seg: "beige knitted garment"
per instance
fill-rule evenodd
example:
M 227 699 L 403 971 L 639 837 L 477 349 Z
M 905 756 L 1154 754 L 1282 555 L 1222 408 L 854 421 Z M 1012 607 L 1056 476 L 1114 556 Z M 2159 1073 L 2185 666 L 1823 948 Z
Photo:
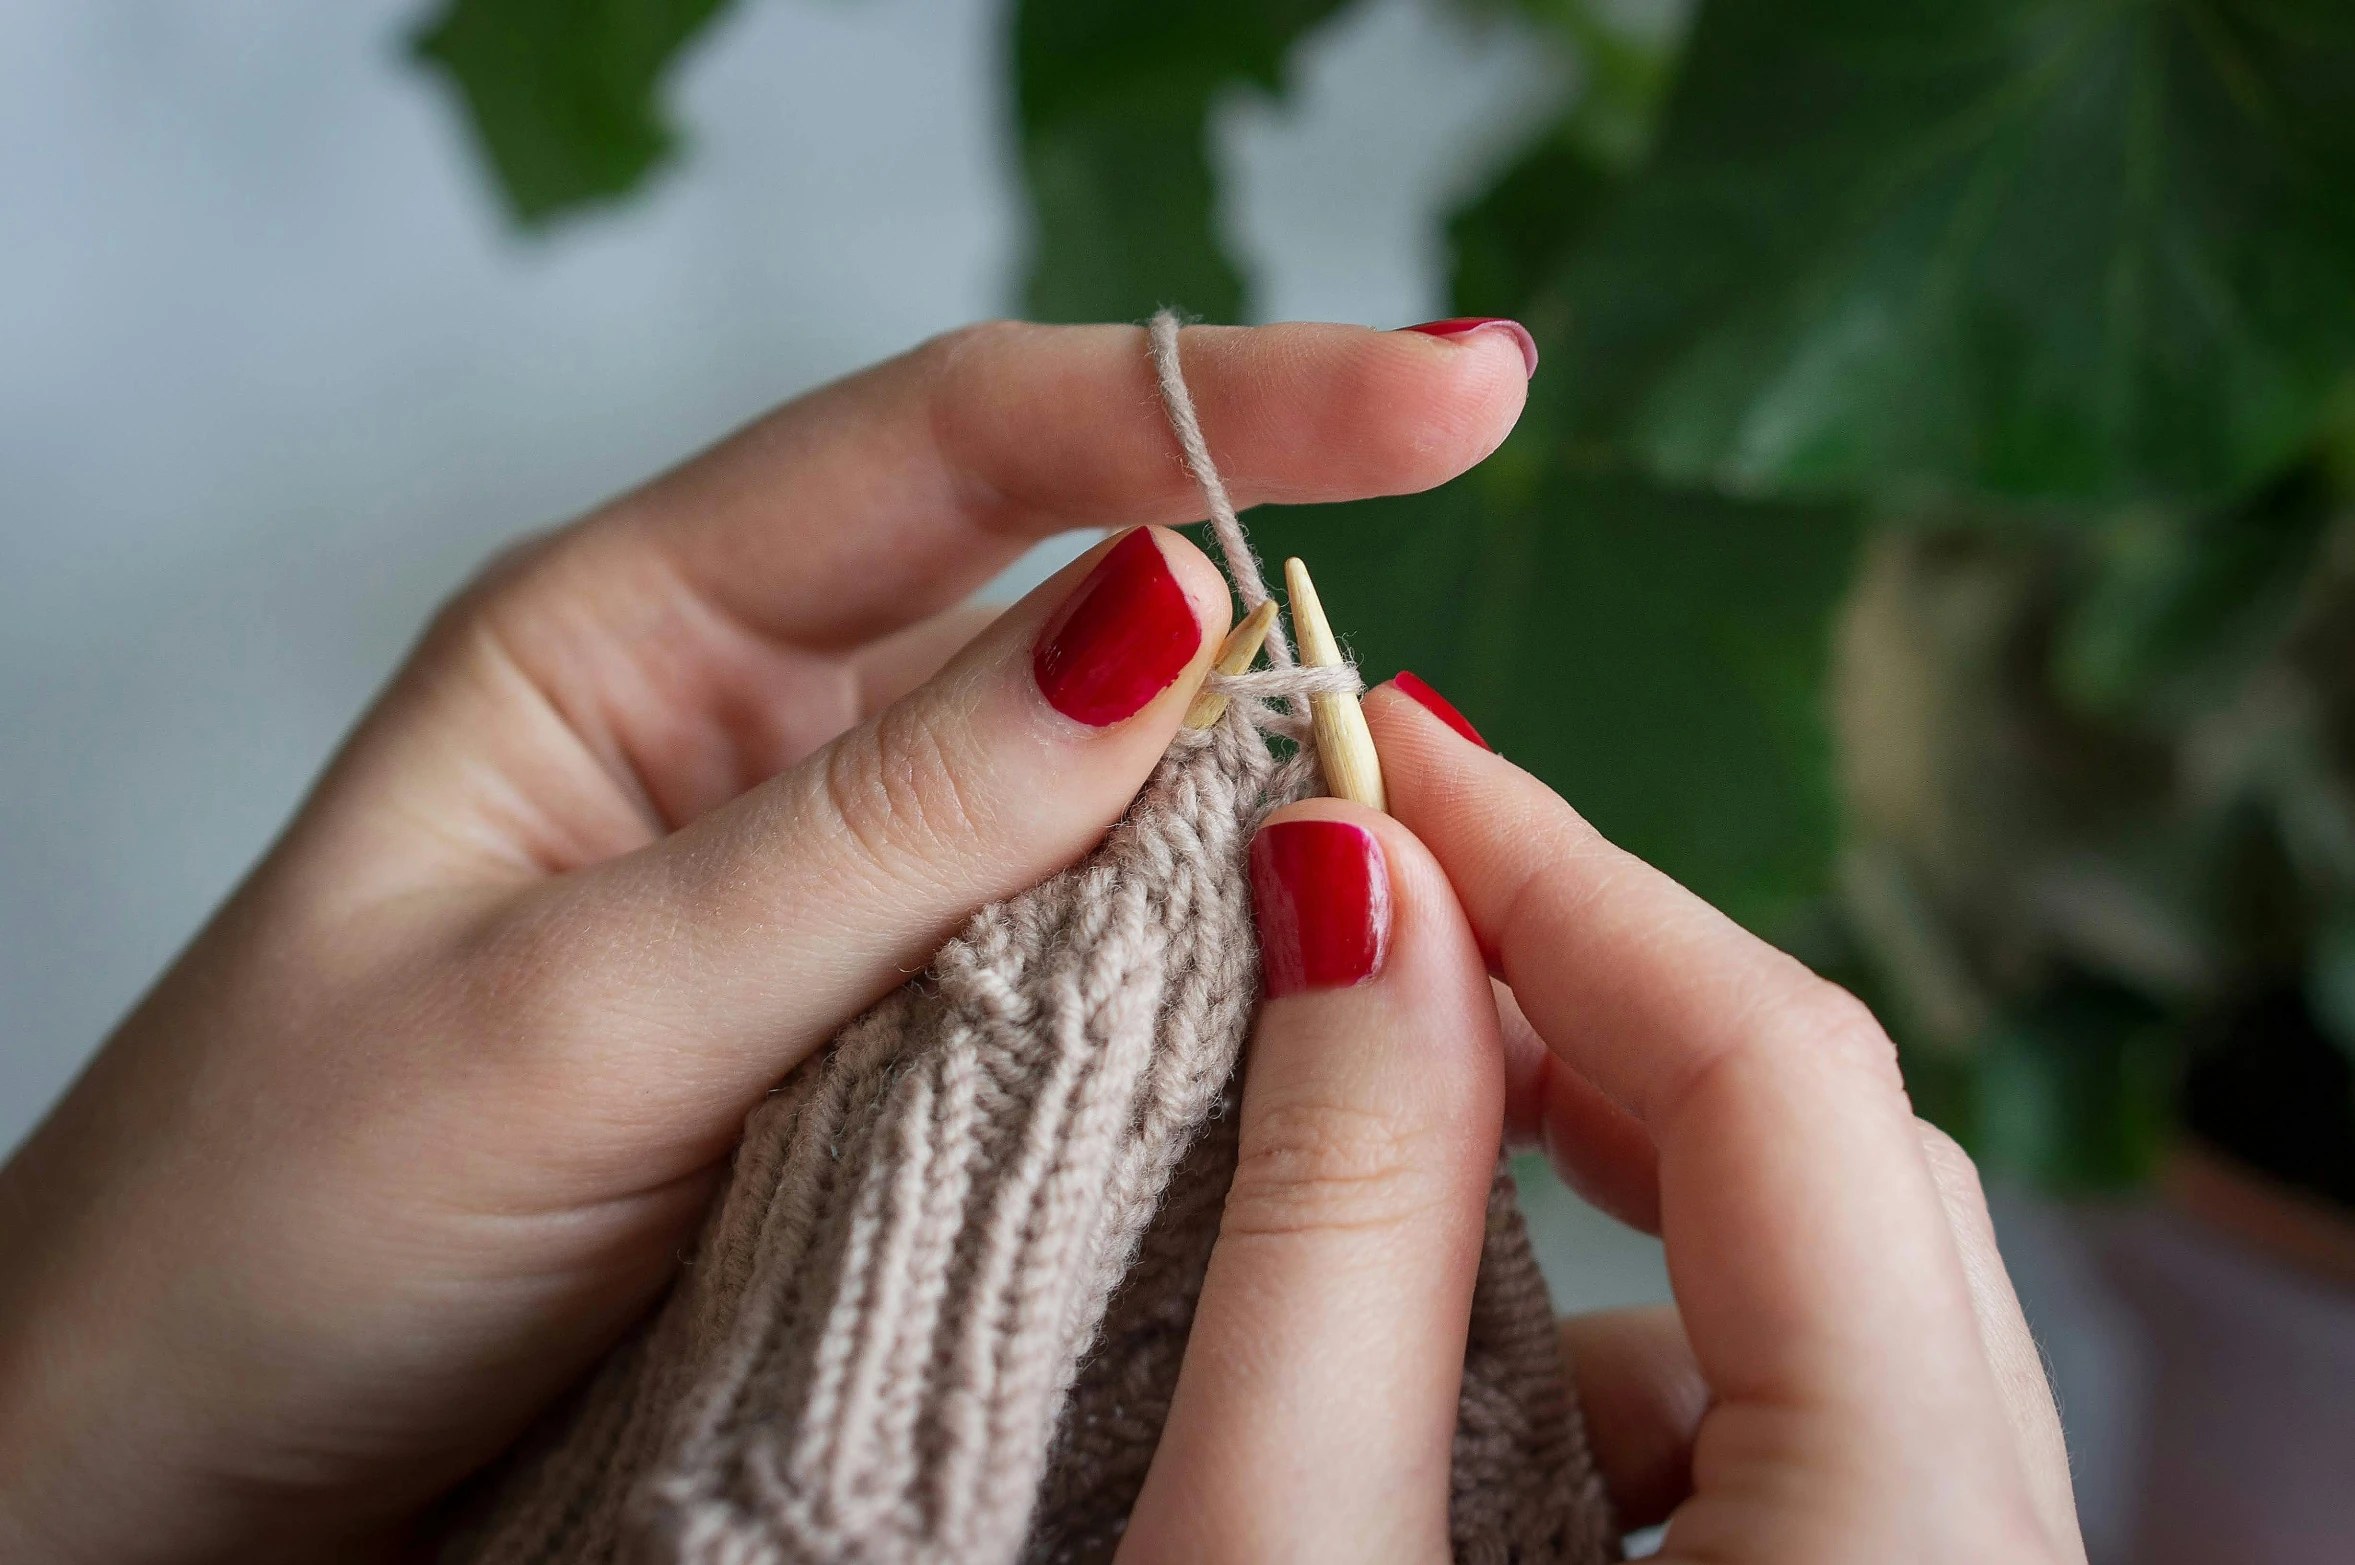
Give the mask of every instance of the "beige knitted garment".
M 1316 790 L 1311 752 L 1277 760 L 1266 734 L 1304 739 L 1306 726 L 1259 697 L 1310 685 L 1276 637 L 1270 673 L 1228 681 L 1230 709 L 1210 730 L 1183 733 L 1124 819 L 1089 859 L 1028 893 L 979 912 L 924 973 L 846 1028 L 751 1114 L 729 1186 L 667 1301 L 480 1486 L 440 1549 L 447 1565 L 745 1565 L 1109 1560 L 1160 1435 L 1236 1155 L 1236 1067 L 1261 984 L 1244 854 L 1266 811 Z M 1548 1300 L 1502 1168 L 1491 1193 L 1460 1402 L 1450 1522 L 1459 1561 L 1586 1564 L 1619 1556 L 1566 1380 Z M 1150 333 L 1166 401 L 1248 608 L 1266 593 L 1210 460 L 1177 367 L 1177 322 L 1165 314 Z

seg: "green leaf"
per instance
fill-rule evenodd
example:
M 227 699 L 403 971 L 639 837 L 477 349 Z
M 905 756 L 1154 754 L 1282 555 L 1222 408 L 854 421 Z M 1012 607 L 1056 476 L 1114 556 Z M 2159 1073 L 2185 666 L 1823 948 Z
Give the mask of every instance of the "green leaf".
M 1457 313 L 1506 315 L 1521 320 L 1544 342 L 1563 339 L 1569 324 L 1567 301 L 1549 286 L 1619 193 L 1651 145 L 1683 38 L 1683 4 L 1607 4 L 1592 0 L 1459 0 L 1476 15 L 1507 5 L 1559 40 L 1580 69 L 1577 91 L 1566 109 L 1529 143 L 1488 189 L 1455 213 L 1446 226 L 1453 258 L 1452 293 Z
M 657 88 L 685 46 L 725 8 L 729 0 L 452 0 L 413 40 L 416 56 L 446 71 L 460 94 L 513 217 L 533 227 L 589 205 L 627 195 L 673 152 L 677 140 L 656 102 Z
M 2355 10 L 2336 0 L 1957 0 L 1893 6 L 1879 0 L 1711 0 L 1697 25 L 1657 151 L 1600 234 L 1555 280 L 1574 318 L 1584 425 L 1672 479 L 1771 494 L 1888 496 L 1927 492 L 2084 499 L 2215 495 L 2260 481 L 2300 455 L 2355 352 Z
M 1821 508 L 1756 504 L 1660 489 L 1637 479 L 1563 474 L 1518 439 L 1476 473 L 1425 496 L 1331 507 L 1263 509 L 1250 524 L 1269 555 L 1299 553 L 1314 566 L 1325 606 L 1371 680 L 1409 665 L 1459 703 L 1500 750 L 1557 788 L 1601 830 L 1754 928 L 1771 934 L 1825 885 L 1835 828 L 1821 699 L 1831 612 L 1849 575 L 1855 533 L 1847 514 Z
M 1173 94 L 1159 103 L 1139 101 L 1094 114 L 1075 115 L 1024 139 L 1023 155 L 1036 222 L 1035 246 L 1024 294 L 1025 313 L 1034 320 L 1077 322 L 1137 320 L 1168 303 L 1210 321 L 1237 322 L 1244 314 L 1244 281 L 1214 232 L 1216 197 L 1206 143 L 1204 103 Z
M 1023 162 L 1037 226 L 1024 301 L 1033 318 L 1064 321 L 1138 320 L 1165 303 L 1213 320 L 1240 320 L 1244 311 L 1244 281 L 1218 235 L 1216 191 L 1208 144 L 1208 117 L 1218 92 L 1245 84 L 1280 93 L 1285 59 L 1296 39 L 1339 9 L 1344 0 L 1216 0 L 1161 6 L 1106 5 L 1100 0 L 1022 0 L 1015 19 L 1014 65 Z
M 2307 1006 L 2319 1030 L 2355 1064 L 2355 909 L 2336 909 L 2316 928 L 2306 974 L 2305 991 Z
M 2065 613 L 2054 655 L 2058 689 L 2086 711 L 2126 717 L 2165 694 L 2175 709 L 2231 692 L 2263 655 L 2275 651 L 2294 623 L 2297 605 L 2338 502 L 2315 468 L 2296 469 L 2243 504 L 2227 507 L 2133 509 L 2107 521 L 2095 541 L 2095 570 L 2085 592 Z
M 1678 0 L 1468 0 L 1474 11 L 1503 2 L 1564 42 L 1579 66 L 1577 95 L 1556 134 L 1602 167 L 1624 171 L 1640 161 L 1651 145 L 1660 110 L 1672 80 L 1690 6 Z
M 2149 1176 L 2174 1120 L 2169 1104 L 2181 1045 L 2160 1014 L 2138 995 L 2092 980 L 2069 980 L 2058 985 L 1999 1029 L 1975 1060 L 1975 1093 L 1968 1123 L 1947 1126 L 1987 1166 L 2023 1175 L 2050 1189 L 2105 1189 L 2132 1185 Z
M 1547 286 L 1567 255 L 1585 238 L 1618 192 L 1619 183 L 1575 140 L 1568 125 L 1559 125 L 1524 152 L 1488 191 L 1454 215 L 1447 230 L 1454 261 L 1452 289 L 1454 308 L 1462 315 L 1502 315 L 1523 321 L 1544 344 L 1560 344 L 1571 326 L 1566 300 Z

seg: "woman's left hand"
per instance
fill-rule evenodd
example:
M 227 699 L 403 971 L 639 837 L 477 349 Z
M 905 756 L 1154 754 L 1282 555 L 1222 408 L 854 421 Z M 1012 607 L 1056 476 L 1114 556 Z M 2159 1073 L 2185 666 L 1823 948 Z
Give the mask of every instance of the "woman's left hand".
M 1069 527 L 1188 522 L 1200 514 L 1135 328 L 997 325 L 960 332 L 788 406 L 671 475 L 499 563 L 446 610 L 265 861 L 148 997 L 0 1179 L 0 1558 L 99 1561 L 368 1557 L 449 1486 L 496 1453 L 658 1296 L 752 1106 L 842 1023 L 918 968 L 969 913 L 1076 860 L 1122 812 L 1165 748 L 1227 620 L 1223 581 L 1182 537 L 1150 528 L 1096 549 L 967 644 L 986 617 L 954 607 L 1033 540 Z M 1299 325 L 1186 332 L 1187 372 L 1239 503 L 1329 500 L 1430 487 L 1486 456 L 1519 415 L 1526 373 L 1515 341 Z

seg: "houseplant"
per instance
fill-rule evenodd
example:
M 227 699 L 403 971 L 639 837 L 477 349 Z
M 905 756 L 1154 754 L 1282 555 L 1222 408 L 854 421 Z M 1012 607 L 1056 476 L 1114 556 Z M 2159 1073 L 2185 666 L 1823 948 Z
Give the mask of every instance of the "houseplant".
M 2068 1186 L 2141 1178 L 2178 1124 L 2302 1190 L 2355 1206 L 2355 692 L 2344 669 L 2355 622 L 2346 499 L 2355 466 L 2355 262 L 2355 14 L 2324 0 L 2111 4 L 2085 0 L 1954 0 L 1927 7 L 1713 0 L 1690 19 L 1579 0 L 1517 0 L 1518 18 L 1573 61 L 1583 89 L 1451 227 L 1456 308 L 1527 321 L 1552 364 L 1515 439 L 1483 469 L 1432 496 L 1260 518 L 1271 547 L 1314 549 L 1373 669 L 1414 663 L 1483 714 L 1506 749 L 1567 790 L 1606 830 L 1870 994 L 1904 1044 L 1918 1097 L 1986 1160 Z M 1288 53 L 1343 0 L 1204 0 L 1149 9 L 1025 0 L 1013 12 L 1014 101 L 1037 234 L 1025 302 L 1042 319 L 1131 319 L 1172 298 L 1214 320 L 1245 315 L 1246 285 L 1216 232 L 1209 113 L 1221 92 L 1283 91 Z M 724 0 L 609 0 L 590 8 L 453 0 L 417 45 L 456 81 L 515 216 L 533 224 L 640 187 L 672 145 L 658 100 L 664 70 Z

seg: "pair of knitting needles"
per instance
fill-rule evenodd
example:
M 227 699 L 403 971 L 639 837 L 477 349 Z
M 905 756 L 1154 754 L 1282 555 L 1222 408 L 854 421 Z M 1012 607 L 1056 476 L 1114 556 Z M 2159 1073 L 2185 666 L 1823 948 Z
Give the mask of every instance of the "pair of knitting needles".
M 1348 692 L 1311 693 L 1309 703 L 1320 765 L 1330 793 L 1386 812 L 1386 794 L 1378 756 L 1357 698 Z M 1286 559 L 1284 574 L 1301 661 L 1309 667 L 1340 667 L 1345 663 L 1304 563 L 1298 558 Z M 1219 673 L 1236 676 L 1247 671 L 1256 659 L 1274 619 L 1277 605 L 1267 599 L 1228 634 L 1213 663 Z M 1197 696 L 1184 721 L 1187 728 L 1207 728 L 1226 711 L 1226 697 L 1206 690 Z

